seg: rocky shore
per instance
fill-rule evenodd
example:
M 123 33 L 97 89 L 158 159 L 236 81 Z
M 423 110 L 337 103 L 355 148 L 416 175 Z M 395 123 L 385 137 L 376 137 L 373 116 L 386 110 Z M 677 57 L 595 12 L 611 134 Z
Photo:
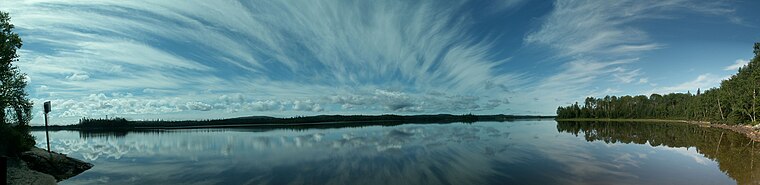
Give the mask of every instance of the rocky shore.
M 23 153 L 17 158 L 9 158 L 7 166 L 7 183 L 12 185 L 17 184 L 21 185 L 28 184 L 40 185 L 53 184 L 66 179 L 77 175 L 91 168 L 93 165 L 55 152 L 49 153 L 45 150 L 36 147 L 28 151 Z

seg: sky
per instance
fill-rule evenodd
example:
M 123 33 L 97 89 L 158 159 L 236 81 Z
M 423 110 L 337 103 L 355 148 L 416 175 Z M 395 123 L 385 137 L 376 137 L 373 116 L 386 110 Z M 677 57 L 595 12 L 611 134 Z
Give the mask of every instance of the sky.
M 329 114 L 493 114 L 554 115 L 557 107 L 583 100 L 586 96 L 627 95 L 696 91 L 716 87 L 753 57 L 752 44 L 760 41 L 760 1 L 621 0 L 617 1 L 588 1 L 578 0 L 542 1 L 510 0 L 498 1 L 398 0 L 376 1 L 321 0 L 253 1 L 195 1 L 1 0 L 0 11 L 9 12 L 24 45 L 19 51 L 20 59 L 16 64 L 29 77 L 27 91 L 35 105 L 33 125 L 43 124 L 42 102 L 51 100 L 53 109 L 50 114 L 51 124 L 70 124 L 83 117 L 93 118 L 117 116 L 135 120 L 162 120 L 211 119 L 261 115 L 283 117 Z

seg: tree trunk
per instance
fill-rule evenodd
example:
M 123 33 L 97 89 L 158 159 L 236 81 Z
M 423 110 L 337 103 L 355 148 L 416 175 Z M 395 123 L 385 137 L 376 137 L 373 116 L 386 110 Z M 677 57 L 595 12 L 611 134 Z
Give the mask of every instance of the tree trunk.
M 718 98 L 717 101 L 720 114 L 721 118 L 721 120 L 725 120 L 725 119 L 722 109 L 720 101 L 720 98 Z
M 751 119 L 754 124 L 756 121 L 756 110 L 755 106 L 756 102 L 756 88 L 753 88 L 753 98 L 752 102 Z
M 753 122 L 756 122 L 757 120 L 756 106 L 757 98 L 756 100 L 757 94 L 756 89 L 753 89 L 753 112 L 752 110 L 753 114 Z

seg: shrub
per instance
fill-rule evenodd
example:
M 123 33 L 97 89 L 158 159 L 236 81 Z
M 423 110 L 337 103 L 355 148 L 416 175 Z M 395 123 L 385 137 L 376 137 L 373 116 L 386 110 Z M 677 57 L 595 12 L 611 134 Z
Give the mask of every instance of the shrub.
M 18 125 L 4 124 L 0 124 L 0 155 L 11 156 L 16 156 L 22 152 L 27 151 L 35 145 L 34 137 L 30 135 L 30 126 L 26 125 Z

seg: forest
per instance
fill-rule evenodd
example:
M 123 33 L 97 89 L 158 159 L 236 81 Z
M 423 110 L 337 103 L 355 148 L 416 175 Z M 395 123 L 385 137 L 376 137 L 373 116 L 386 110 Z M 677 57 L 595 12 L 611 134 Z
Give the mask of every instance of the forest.
M 760 75 L 760 43 L 755 43 L 753 51 L 755 55 L 751 61 L 728 79 L 722 81 L 719 87 L 706 90 L 697 89 L 695 93 L 673 93 L 662 95 L 658 94 L 630 96 L 606 96 L 602 98 L 587 97 L 581 105 L 577 102 L 571 105 L 557 107 L 557 119 L 592 118 L 629 119 L 662 119 L 708 121 L 712 123 L 757 125 L 760 108 Z

